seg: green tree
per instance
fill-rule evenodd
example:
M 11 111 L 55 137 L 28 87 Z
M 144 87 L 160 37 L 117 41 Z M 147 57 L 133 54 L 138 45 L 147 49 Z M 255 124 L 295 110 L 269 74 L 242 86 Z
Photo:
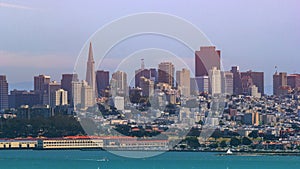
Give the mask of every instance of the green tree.
M 213 143 L 208 146 L 211 148 L 217 148 L 218 146 L 218 144 L 214 143 Z
M 200 144 L 197 138 L 198 137 L 188 137 L 185 139 L 188 146 L 189 147 L 195 149 L 200 147 Z
M 242 140 L 242 144 L 245 145 L 251 145 L 252 144 L 252 140 L 247 137 L 243 137 Z
M 222 140 L 220 143 L 220 147 L 224 148 L 227 147 L 227 144 L 225 140 Z
M 241 144 L 241 143 L 240 139 L 236 138 L 237 137 L 232 137 L 230 141 L 230 145 L 235 147 Z
M 257 138 L 258 136 L 258 132 L 259 131 L 255 130 L 251 132 L 251 134 L 250 132 L 248 136 L 252 138 Z

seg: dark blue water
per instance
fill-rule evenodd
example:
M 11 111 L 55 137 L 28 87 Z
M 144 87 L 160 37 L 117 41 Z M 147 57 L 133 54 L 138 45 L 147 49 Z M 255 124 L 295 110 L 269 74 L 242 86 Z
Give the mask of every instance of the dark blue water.
M 105 151 L 91 151 L 69 150 L 68 151 L 62 150 L 41 151 L 25 150 L 0 150 L 0 169 L 254 169 L 300 169 L 300 156 L 218 156 L 214 153 L 186 152 L 169 152 L 150 158 L 136 159 L 120 157 Z

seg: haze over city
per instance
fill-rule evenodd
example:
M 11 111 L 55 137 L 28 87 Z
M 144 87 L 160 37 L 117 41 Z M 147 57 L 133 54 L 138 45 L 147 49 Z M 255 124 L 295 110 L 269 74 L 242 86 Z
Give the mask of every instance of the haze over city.
M 91 4 L 84 2 L 74 3 L 70 1 L 59 2 L 45 1 L 41 2 L 35 1 L 1 1 L 0 18 L 3 24 L 0 29 L 1 40 L 0 45 L 1 58 L 0 67 L 1 74 L 6 74 L 8 81 L 11 85 L 10 88 L 33 89 L 33 76 L 40 74 L 50 75 L 53 80 L 60 81 L 62 73 L 72 73 L 78 55 L 82 47 L 93 33 L 103 26 L 111 21 L 130 14 L 149 11 L 167 13 L 184 18 L 198 27 L 222 53 L 221 56 L 223 64 L 225 70 L 230 70 L 231 65 L 238 65 L 242 71 L 252 70 L 265 72 L 265 86 L 271 86 L 276 65 L 279 71 L 291 73 L 298 73 L 297 50 L 300 43 L 299 23 L 299 2 L 295 0 L 283 1 L 264 0 L 260 1 L 232 1 L 191 1 L 185 2 L 161 1 L 132 1 L 126 2 L 120 1 L 103 1 Z M 189 57 L 193 60 L 194 54 Z M 266 92 L 271 93 L 271 87 L 270 89 Z

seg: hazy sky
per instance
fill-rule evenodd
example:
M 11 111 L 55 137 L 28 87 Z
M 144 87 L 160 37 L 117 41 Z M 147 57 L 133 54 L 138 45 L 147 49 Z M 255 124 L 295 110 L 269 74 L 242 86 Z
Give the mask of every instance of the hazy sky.
M 47 1 L 21 0 L 9 1 L 1 0 L 0 5 L 0 74 L 6 74 L 10 84 L 27 81 L 32 81 L 34 75 L 43 74 L 51 75 L 52 79 L 60 81 L 61 73 L 71 73 L 78 55 L 84 44 L 93 33 L 105 24 L 113 20 L 126 15 L 142 12 L 161 12 L 179 16 L 191 22 L 204 32 L 211 41 L 221 52 L 224 68 L 229 69 L 231 65 L 239 65 L 241 70 L 265 71 L 265 85 L 271 85 L 275 64 L 280 71 L 285 71 L 289 73 L 300 72 L 299 66 L 300 28 L 300 1 L 296 0 L 207 0 L 184 1 L 164 0 L 126 0 L 92 1 Z

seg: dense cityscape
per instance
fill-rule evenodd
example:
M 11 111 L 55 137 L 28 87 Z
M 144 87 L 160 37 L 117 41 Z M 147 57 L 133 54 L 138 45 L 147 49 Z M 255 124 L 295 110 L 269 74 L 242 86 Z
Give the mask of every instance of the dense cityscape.
M 238 151 L 260 151 L 264 150 L 281 151 L 300 151 L 300 74 L 288 74 L 284 72 L 275 72 L 273 76 L 273 96 L 266 95 L 264 89 L 264 72 L 249 71 L 240 73 L 238 66 L 233 66 L 231 70 L 227 71 L 220 70 L 221 51 L 212 46 L 200 47 L 200 51 L 195 51 L 195 77 L 191 77 L 190 69 L 184 68 L 177 70 L 172 62 L 168 61 L 158 63 L 158 68 L 146 68 L 147 62 L 146 58 L 142 59 L 140 69 L 135 70 L 134 85 L 128 85 L 127 72 L 121 69 L 111 74 L 106 70 L 95 70 L 92 43 L 90 43 L 87 62 L 85 80 L 80 80 L 77 74 L 63 74 L 61 82 L 51 81 L 51 76 L 41 75 L 34 76 L 34 87 L 33 91 L 17 90 L 8 91 L 8 83 L 5 75 L 0 75 L 0 98 L 1 122 L 0 135 L 3 140 L 15 139 L 37 141 L 24 146 L 29 148 L 38 147 L 38 141 L 42 138 L 49 138 L 44 143 L 44 147 L 60 142 L 58 138 L 65 140 L 73 139 L 77 140 L 84 139 L 89 146 L 112 148 L 123 146 L 133 149 L 150 145 L 156 149 L 164 147 L 161 149 L 184 150 L 219 151 L 227 150 L 229 146 Z M 210 126 L 213 130 L 207 136 L 200 135 Z M 0 144 L 0 148 L 13 148 L 12 144 L 7 147 L 5 142 Z M 98 144 L 93 144 L 87 140 L 89 135 Z M 140 139 L 141 144 L 132 145 Z M 110 132 L 110 127 L 118 132 Z M 95 128 L 86 125 L 94 124 Z M 15 147 L 22 147 L 21 143 Z M 55 143 L 50 142 L 55 138 Z M 217 109 L 213 108 L 217 103 Z

